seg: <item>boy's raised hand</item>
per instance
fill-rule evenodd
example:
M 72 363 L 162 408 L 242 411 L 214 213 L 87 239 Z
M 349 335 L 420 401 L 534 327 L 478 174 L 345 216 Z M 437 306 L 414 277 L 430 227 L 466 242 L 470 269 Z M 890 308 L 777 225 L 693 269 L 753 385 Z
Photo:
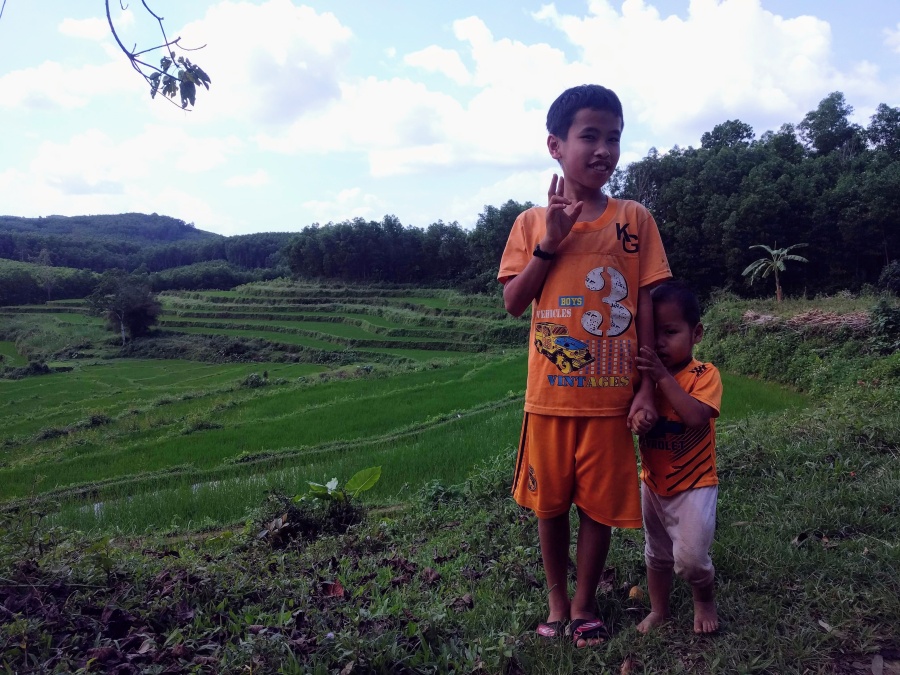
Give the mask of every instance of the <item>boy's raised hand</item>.
M 550 251 L 555 251 L 556 246 L 567 236 L 578 219 L 584 205 L 583 200 L 573 204 L 571 199 L 564 196 L 565 179 L 554 173 L 552 178 L 548 195 L 548 205 L 546 213 L 546 236 L 549 243 L 552 247 Z
M 669 374 L 667 369 L 661 361 L 654 350 L 646 346 L 642 346 L 638 355 L 635 359 L 636 366 L 642 375 L 650 377 L 653 381 L 658 383 Z

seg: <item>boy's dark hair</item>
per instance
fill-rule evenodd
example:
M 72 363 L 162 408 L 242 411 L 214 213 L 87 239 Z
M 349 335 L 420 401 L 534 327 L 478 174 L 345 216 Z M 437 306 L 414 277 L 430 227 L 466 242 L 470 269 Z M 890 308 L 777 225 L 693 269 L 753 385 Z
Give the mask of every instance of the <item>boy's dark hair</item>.
M 624 120 L 621 102 L 615 93 L 611 90 L 602 86 L 593 84 L 586 84 L 570 88 L 560 94 L 550 107 L 548 111 L 546 125 L 549 133 L 565 141 L 569 130 L 578 111 L 585 108 L 610 112 L 618 116 L 624 126 Z
M 701 315 L 700 305 L 696 295 L 685 282 L 675 280 L 669 280 L 654 288 L 651 292 L 651 298 L 654 303 L 672 302 L 678 305 L 685 320 L 692 329 L 700 323 Z

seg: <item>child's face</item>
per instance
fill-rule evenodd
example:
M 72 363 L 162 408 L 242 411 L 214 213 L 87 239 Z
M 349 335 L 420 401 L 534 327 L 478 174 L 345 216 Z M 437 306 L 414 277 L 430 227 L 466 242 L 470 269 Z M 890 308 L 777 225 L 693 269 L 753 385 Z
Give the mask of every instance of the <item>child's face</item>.
M 656 352 L 664 366 L 671 372 L 675 372 L 688 363 L 692 357 L 692 347 L 701 341 L 703 333 L 703 325 L 698 323 L 693 329 L 684 318 L 680 306 L 675 302 L 659 302 L 654 304 L 655 344 Z
M 598 190 L 608 181 L 616 167 L 620 157 L 620 141 L 622 130 L 622 119 L 617 115 L 608 111 L 583 108 L 576 113 L 565 140 L 553 135 L 548 138 L 548 148 L 552 157 L 558 160 L 562 168 L 567 187 L 576 188 L 582 186 L 589 189 Z

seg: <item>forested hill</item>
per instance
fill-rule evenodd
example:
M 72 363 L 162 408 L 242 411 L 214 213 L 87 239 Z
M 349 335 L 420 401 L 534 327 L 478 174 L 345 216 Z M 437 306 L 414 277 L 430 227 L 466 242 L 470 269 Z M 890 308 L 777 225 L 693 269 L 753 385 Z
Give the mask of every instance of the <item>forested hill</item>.
M 204 263 L 220 262 L 244 270 L 268 269 L 273 271 L 281 265 L 280 252 L 292 237 L 290 233 L 260 233 L 228 237 L 199 229 L 179 219 L 153 214 L 126 213 L 114 215 L 28 218 L 0 216 L 0 259 L 37 263 L 46 266 L 80 269 L 98 273 L 112 269 L 153 273 Z
M 0 216 L 0 232 L 26 234 L 41 236 L 64 236 L 85 239 L 114 239 L 118 241 L 151 245 L 189 240 L 194 241 L 205 239 L 222 238 L 222 235 L 200 230 L 182 220 L 156 214 L 125 213 L 115 215 L 55 216 L 28 218 L 9 216 Z

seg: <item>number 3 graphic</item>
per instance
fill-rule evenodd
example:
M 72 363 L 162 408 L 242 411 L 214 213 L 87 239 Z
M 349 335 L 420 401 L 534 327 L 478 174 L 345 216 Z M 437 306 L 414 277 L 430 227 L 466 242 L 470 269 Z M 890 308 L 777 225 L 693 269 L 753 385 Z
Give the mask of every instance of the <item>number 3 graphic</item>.
M 606 337 L 615 337 L 622 334 L 630 327 L 633 317 L 630 311 L 618 302 L 628 296 L 628 289 L 625 277 L 616 269 L 612 267 L 597 267 L 589 272 L 586 277 L 585 284 L 589 290 L 600 292 L 607 286 L 603 277 L 604 268 L 610 280 L 609 293 L 601 300 L 610 306 L 610 325 L 606 333 Z M 584 313 L 581 320 L 582 326 L 587 332 L 593 335 L 602 337 L 604 333 L 601 327 L 603 323 L 603 316 L 598 310 L 589 310 Z

